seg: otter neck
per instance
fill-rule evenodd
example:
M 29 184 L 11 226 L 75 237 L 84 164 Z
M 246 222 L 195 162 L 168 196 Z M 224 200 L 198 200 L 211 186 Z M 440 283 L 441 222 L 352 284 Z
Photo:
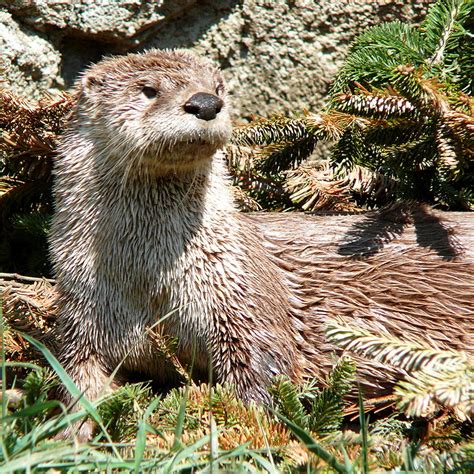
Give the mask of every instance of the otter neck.
M 153 172 L 153 165 L 145 165 L 129 170 L 117 170 L 118 177 L 110 170 L 99 170 L 99 188 L 114 194 L 117 204 L 127 208 L 127 212 L 134 212 L 130 208 L 135 202 L 142 212 L 146 209 L 150 213 L 142 216 L 142 220 L 152 219 L 156 222 L 160 222 L 164 226 L 172 225 L 177 233 L 183 232 L 188 235 L 199 230 L 201 226 L 215 231 L 215 227 L 221 227 L 221 223 L 233 220 L 236 209 L 223 160 L 222 154 L 218 152 L 212 159 L 204 162 L 191 171 L 184 171 L 180 170 L 163 176 Z M 104 196 L 106 200 L 110 201 L 110 196 Z

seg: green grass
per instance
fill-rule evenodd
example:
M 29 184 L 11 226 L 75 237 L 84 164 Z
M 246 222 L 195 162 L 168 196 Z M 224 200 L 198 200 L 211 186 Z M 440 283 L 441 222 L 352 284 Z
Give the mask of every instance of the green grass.
M 42 354 L 44 364 L 9 361 L 2 327 L 2 381 L 2 415 L 0 439 L 0 473 L 55 472 L 246 472 L 366 473 L 371 472 L 472 472 L 474 465 L 474 446 L 469 424 L 457 421 L 448 414 L 438 417 L 435 428 L 430 434 L 421 428 L 428 422 L 406 419 L 397 411 L 372 422 L 364 412 L 364 401 L 360 395 L 358 419 L 351 421 L 341 411 L 348 406 L 342 397 L 354 383 L 353 363 L 348 359 L 341 359 L 327 379 L 328 387 L 320 390 L 313 382 L 297 388 L 287 380 L 277 380 L 272 390 L 275 402 L 273 409 L 243 405 L 226 386 L 192 385 L 171 390 L 167 395 L 156 395 L 147 384 L 127 384 L 110 396 L 94 401 L 87 400 L 79 391 L 52 353 L 42 344 L 25 335 L 25 339 Z M 66 427 L 87 417 L 94 419 L 97 427 L 93 440 L 86 444 L 80 444 L 73 440 L 56 440 L 55 435 Z M 61 382 L 76 399 L 76 412 L 54 400 L 54 390 Z M 23 392 L 15 404 L 7 401 L 14 388 Z M 22 368 L 24 376 L 8 379 L 11 369 Z

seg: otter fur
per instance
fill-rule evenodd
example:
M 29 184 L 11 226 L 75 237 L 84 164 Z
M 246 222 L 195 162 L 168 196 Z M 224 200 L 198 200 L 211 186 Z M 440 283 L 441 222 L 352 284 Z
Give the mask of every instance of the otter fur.
M 150 52 L 109 58 L 88 69 L 77 83 L 77 101 L 55 163 L 55 210 L 50 241 L 51 255 L 56 275 L 62 344 L 60 360 L 80 390 L 90 399 L 97 398 L 118 365 L 117 384 L 130 373 L 139 372 L 163 385 L 175 382 L 179 375 L 156 348 L 147 330 L 159 324 L 159 332 L 177 338 L 177 356 L 184 365 L 193 364 L 193 376 L 204 380 L 212 369 L 214 381 L 230 383 L 244 401 L 269 402 L 268 388 L 274 376 L 285 374 L 297 383 L 306 376 L 321 377 L 329 371 L 335 348 L 325 341 L 323 331 L 327 319 L 336 316 L 377 333 L 386 332 L 405 338 L 421 338 L 439 346 L 468 350 L 473 348 L 474 297 L 472 236 L 467 244 L 453 238 L 454 226 L 462 237 L 468 227 L 468 217 L 457 215 L 444 222 L 429 210 L 397 211 L 389 215 L 343 216 L 239 214 L 233 200 L 220 150 L 231 135 L 228 101 L 220 73 L 210 62 L 184 50 Z M 366 392 L 373 394 L 386 393 L 402 373 L 362 359 L 358 369 Z M 85 423 L 78 434 L 82 439 L 90 438 L 92 425 Z M 436 233 L 442 233 L 436 244 L 421 245 Z

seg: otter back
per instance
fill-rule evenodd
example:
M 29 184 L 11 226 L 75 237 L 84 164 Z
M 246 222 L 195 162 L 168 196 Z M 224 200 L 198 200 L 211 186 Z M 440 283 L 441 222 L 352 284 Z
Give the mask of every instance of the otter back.
M 59 314 L 63 344 L 60 359 L 79 389 L 89 398 L 99 397 L 117 366 L 121 366 L 115 384 L 134 371 L 143 372 L 163 385 L 178 377 L 146 332 L 151 328 L 178 339 L 177 357 L 187 366 L 194 360 L 194 376 L 204 378 L 212 371 L 214 381 L 231 383 L 240 397 L 248 401 L 269 402 L 268 388 L 274 375 L 285 374 L 298 383 L 304 375 L 323 377 L 329 369 L 334 348 L 324 340 L 323 331 L 327 319 L 337 315 L 375 332 L 386 332 L 405 338 L 424 338 L 440 346 L 472 350 L 473 300 L 472 241 L 457 242 L 451 224 L 425 210 L 389 216 L 369 214 L 365 216 L 243 215 L 236 211 L 219 150 L 230 137 L 229 105 L 220 73 L 211 63 L 186 51 L 155 51 L 107 59 L 89 69 L 77 83 L 78 101 L 61 144 L 54 169 L 56 210 L 51 231 L 51 254 L 57 278 Z M 385 393 L 402 373 L 362 359 L 359 363 L 360 378 L 370 393 Z M 459 235 L 473 234 L 472 224 L 459 216 L 450 218 L 459 220 Z M 92 424 L 84 423 L 78 435 L 85 440 L 91 436 Z

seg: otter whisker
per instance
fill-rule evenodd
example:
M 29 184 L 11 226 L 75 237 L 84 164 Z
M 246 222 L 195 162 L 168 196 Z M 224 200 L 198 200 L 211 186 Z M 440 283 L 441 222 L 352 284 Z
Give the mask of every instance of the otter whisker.
M 474 264 L 472 258 L 472 225 L 466 216 L 448 218 L 467 235 L 464 255 L 446 260 L 440 257 L 447 231 L 440 238 L 432 219 L 420 219 L 403 227 L 404 232 L 367 255 L 367 249 L 374 247 L 381 228 L 387 228 L 388 215 L 325 216 L 301 214 L 246 214 L 237 212 L 221 153 L 216 153 L 230 137 L 231 130 L 226 97 L 207 93 L 223 82 L 217 69 L 191 52 L 153 50 L 145 54 L 108 58 L 91 67 L 77 84 L 79 101 L 68 130 L 63 137 L 54 169 L 56 206 L 50 237 L 51 256 L 56 270 L 59 320 L 63 344 L 59 359 L 79 390 L 91 401 L 99 397 L 118 360 L 125 359 L 122 376 L 138 371 L 163 384 L 176 382 L 178 376 L 149 339 L 142 337 L 148 327 L 170 312 L 162 333 L 178 341 L 177 354 L 180 364 L 193 365 L 197 377 L 204 380 L 211 365 L 215 382 L 230 382 L 241 400 L 270 404 L 269 388 L 275 375 L 284 375 L 297 384 L 308 376 L 322 381 L 332 367 L 335 347 L 325 339 L 324 328 L 329 319 L 339 318 L 356 323 L 360 330 L 436 342 L 440 349 L 453 348 L 471 354 L 474 347 Z M 365 394 L 375 396 L 391 392 L 393 385 L 407 374 L 402 369 L 360 358 L 358 362 L 358 377 Z M 350 242 L 353 252 L 338 252 L 354 226 L 364 230 L 362 240 Z M 92 437 L 92 423 L 87 421 L 78 430 L 82 442 Z M 420 247 L 420 233 L 438 239 L 436 245 Z M 61 399 L 68 405 L 72 397 L 64 388 Z M 151 87 L 147 94 L 142 94 L 144 78 Z M 188 90 L 190 107 L 182 106 Z

